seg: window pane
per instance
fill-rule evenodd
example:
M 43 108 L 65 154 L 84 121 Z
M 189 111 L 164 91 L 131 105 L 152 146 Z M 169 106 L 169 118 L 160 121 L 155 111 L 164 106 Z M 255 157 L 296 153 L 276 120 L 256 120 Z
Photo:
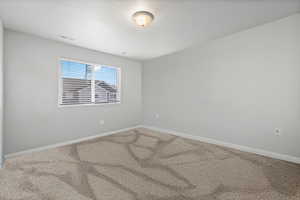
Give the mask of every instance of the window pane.
M 91 86 L 92 70 L 92 66 L 85 64 L 69 61 L 62 60 L 61 62 L 62 80 L 62 95 L 61 104 L 63 105 L 86 104 L 92 103 L 91 102 Z
M 75 62 L 62 60 L 61 63 L 62 72 L 62 76 L 65 78 L 70 78 L 85 79 L 86 77 L 87 70 L 86 69 L 87 64 L 77 63 Z
M 80 62 L 64 60 L 61 60 L 61 82 L 60 105 L 67 105 L 105 103 L 113 103 L 120 102 L 119 87 L 119 69 L 114 67 L 95 65 L 85 64 Z
M 113 67 L 100 66 L 96 66 L 95 69 L 95 103 L 110 103 L 119 102 L 118 79 L 118 69 Z

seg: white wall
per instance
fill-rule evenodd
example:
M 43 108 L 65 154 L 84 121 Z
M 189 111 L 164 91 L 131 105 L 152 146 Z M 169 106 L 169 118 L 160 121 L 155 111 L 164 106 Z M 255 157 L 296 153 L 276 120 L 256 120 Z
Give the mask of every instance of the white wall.
M 202 46 L 197 46 L 184 51 L 145 62 L 143 70 L 143 86 L 144 124 L 186 133 L 265 150 L 300 157 L 300 37 L 300 15 L 298 14 L 284 19 L 213 41 Z M 274 128 L 280 128 L 283 136 L 274 136 Z M 160 115 L 159 119 L 154 118 L 156 112 Z
M 1 168 L 3 161 L 3 25 L 1 19 L 0 20 L 0 168 Z
M 4 57 L 5 69 L 5 127 L 4 148 L 5 154 L 70 140 L 119 129 L 134 126 L 140 124 L 142 116 L 141 111 L 141 64 L 135 61 L 94 51 L 81 48 L 16 32 L 4 30 L 4 41 L 5 53 Z M 69 107 L 58 108 L 57 104 L 58 90 L 58 67 L 60 57 L 76 59 L 94 63 L 104 64 L 121 67 L 122 75 L 122 95 L 121 104 L 117 105 Z M 106 120 L 104 126 L 100 126 L 100 119 Z

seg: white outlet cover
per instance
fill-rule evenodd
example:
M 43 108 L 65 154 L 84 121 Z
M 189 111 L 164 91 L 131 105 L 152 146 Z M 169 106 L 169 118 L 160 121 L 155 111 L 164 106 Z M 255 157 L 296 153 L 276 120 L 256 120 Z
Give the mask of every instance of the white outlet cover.
M 155 118 L 159 118 L 160 117 L 159 114 L 155 114 Z
M 105 123 L 104 120 L 100 120 L 99 122 L 101 126 L 102 125 Z

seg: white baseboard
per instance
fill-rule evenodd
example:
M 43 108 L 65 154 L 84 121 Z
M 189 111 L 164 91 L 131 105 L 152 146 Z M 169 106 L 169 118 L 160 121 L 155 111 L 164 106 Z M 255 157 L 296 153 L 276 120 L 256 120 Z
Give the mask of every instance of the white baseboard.
M 209 138 L 198 136 L 188 134 L 172 130 L 155 127 L 151 126 L 143 125 L 141 127 L 154 130 L 154 131 L 158 131 L 163 133 L 167 133 L 178 136 L 190 139 L 196 140 L 207 143 L 218 145 L 235 149 L 243 151 L 260 155 L 272 158 L 286 161 L 295 163 L 300 164 L 300 158 L 288 155 L 282 154 L 277 153 L 251 147 L 234 144 L 217 140 Z
M 103 133 L 86 137 L 81 138 L 65 142 L 58 143 L 41 147 L 31 149 L 8 154 L 3 157 L 6 159 L 30 153 L 37 152 L 54 148 L 72 144 L 81 142 L 93 139 L 104 136 L 106 136 L 130 130 L 141 127 L 142 126 L 133 126 L 135 127 L 130 127 L 113 131 Z
M 27 150 L 22 151 L 5 155 L 5 159 L 6 159 L 30 153 L 37 152 L 45 150 L 63 146 L 81 142 L 88 140 L 94 139 L 100 137 L 114 134 L 125 131 L 131 130 L 137 128 L 145 128 L 164 133 L 166 133 L 186 138 L 196 140 L 207 143 L 218 145 L 235 149 L 264 156 L 295 163 L 300 164 L 300 158 L 288 155 L 282 154 L 277 153 L 245 146 L 234 144 L 213 139 L 199 136 L 191 135 L 186 133 L 178 132 L 173 130 L 160 128 L 151 126 L 144 125 L 140 125 L 138 126 L 130 127 L 113 131 L 103 133 L 86 137 L 73 140 L 65 142 L 45 146 Z

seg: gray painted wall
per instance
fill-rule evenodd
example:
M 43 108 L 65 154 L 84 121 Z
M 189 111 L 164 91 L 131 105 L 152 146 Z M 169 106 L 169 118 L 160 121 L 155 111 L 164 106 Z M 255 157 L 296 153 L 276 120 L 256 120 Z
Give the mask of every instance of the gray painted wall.
M 1 19 L 0 20 L 0 167 L 2 166 L 3 160 L 3 25 Z
M 141 97 L 141 64 L 138 62 L 115 56 L 110 55 L 44 39 L 29 35 L 11 31 L 6 29 L 4 32 L 4 44 L 5 52 L 4 56 L 5 70 L 5 111 L 4 150 L 5 154 L 71 140 L 105 132 L 129 127 L 140 124 L 142 118 Z M 94 63 L 105 64 L 120 67 L 122 72 L 121 78 L 122 84 L 121 104 L 111 105 L 106 105 L 71 107 L 58 108 L 57 104 L 58 92 L 58 66 L 60 57 L 70 58 Z M 99 125 L 102 119 L 106 122 L 103 126 Z
M 201 46 L 197 46 L 184 51 L 145 62 L 143 70 L 143 96 L 144 124 L 210 138 L 237 144 L 300 157 L 300 53 L 300 15 L 298 14 L 284 19 L 219 39 Z M 281 136 L 275 136 L 274 128 L 279 128 L 283 131 Z M 156 112 L 160 115 L 159 119 L 155 118 Z

